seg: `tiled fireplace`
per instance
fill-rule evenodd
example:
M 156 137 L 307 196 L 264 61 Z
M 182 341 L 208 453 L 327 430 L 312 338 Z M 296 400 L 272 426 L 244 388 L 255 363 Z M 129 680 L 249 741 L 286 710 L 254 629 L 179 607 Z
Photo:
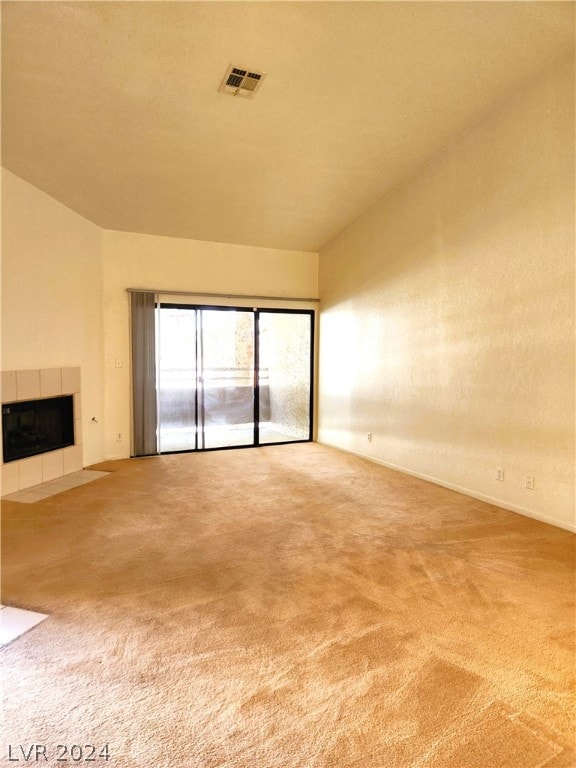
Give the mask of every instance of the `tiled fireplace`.
M 80 367 L 64 367 L 46 369 L 7 371 L 2 372 L 2 404 L 4 405 L 67 395 L 73 395 L 74 435 L 74 444 L 26 458 L 17 459 L 6 463 L 2 459 L 2 496 L 10 494 L 82 469 L 81 389 Z

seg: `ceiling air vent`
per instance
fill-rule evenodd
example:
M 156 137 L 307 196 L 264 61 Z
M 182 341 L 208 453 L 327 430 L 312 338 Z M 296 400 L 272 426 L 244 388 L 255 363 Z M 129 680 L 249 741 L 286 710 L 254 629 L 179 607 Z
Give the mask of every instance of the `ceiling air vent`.
M 260 85 L 265 76 L 263 73 L 236 66 L 230 66 L 225 75 L 219 90 L 221 92 L 243 97 L 248 98 L 252 97 Z

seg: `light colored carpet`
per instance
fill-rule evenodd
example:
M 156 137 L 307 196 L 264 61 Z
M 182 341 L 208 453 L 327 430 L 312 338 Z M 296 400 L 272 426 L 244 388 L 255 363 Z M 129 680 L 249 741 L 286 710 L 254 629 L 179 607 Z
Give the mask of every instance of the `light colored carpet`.
M 3 761 L 8 744 L 46 743 L 51 766 L 57 744 L 110 744 L 110 766 L 236 768 L 566 768 L 574 765 L 574 536 L 565 532 L 319 445 L 305 444 L 105 463 L 94 468 L 112 471 L 111 476 L 30 505 L 3 504 L 3 602 L 50 614 L 50 618 L 1 652 L 4 694 Z

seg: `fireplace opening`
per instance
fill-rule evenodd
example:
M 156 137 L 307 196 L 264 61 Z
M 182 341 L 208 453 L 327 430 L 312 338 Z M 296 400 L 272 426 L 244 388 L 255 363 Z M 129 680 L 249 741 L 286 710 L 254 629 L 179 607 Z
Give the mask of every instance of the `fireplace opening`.
M 3 461 L 7 463 L 16 460 L 74 445 L 74 428 L 73 395 L 12 403 L 2 405 Z

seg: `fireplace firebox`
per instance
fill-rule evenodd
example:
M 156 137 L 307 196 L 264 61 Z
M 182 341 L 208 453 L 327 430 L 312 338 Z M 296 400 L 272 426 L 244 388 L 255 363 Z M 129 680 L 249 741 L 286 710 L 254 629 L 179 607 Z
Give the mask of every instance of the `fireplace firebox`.
M 2 404 L 3 461 L 6 463 L 74 445 L 74 426 L 73 395 Z

